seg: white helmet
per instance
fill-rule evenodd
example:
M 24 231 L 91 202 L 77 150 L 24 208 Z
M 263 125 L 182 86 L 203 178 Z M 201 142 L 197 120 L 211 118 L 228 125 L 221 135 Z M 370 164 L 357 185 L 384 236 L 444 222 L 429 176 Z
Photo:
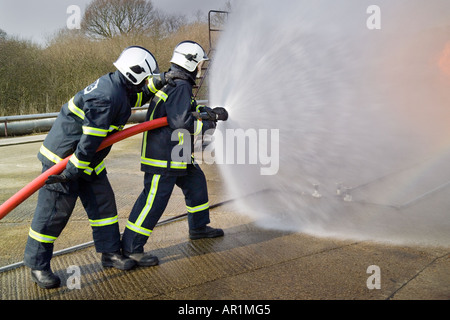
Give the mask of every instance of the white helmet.
M 135 85 L 139 84 L 150 75 L 157 74 L 159 73 L 158 65 L 154 57 L 151 52 L 144 48 L 139 46 L 130 46 L 123 51 L 120 56 L 114 64 L 114 65 L 129 81 Z
M 183 41 L 177 45 L 174 51 L 173 56 L 170 62 L 175 64 L 189 71 L 189 72 L 193 72 L 197 67 L 200 62 L 204 61 L 209 59 L 203 48 L 197 43 L 192 41 Z

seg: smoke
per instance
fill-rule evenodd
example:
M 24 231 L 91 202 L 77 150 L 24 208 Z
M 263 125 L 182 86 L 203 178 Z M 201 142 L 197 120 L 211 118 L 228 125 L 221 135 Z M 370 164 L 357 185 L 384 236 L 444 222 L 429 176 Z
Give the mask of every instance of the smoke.
M 231 194 L 237 197 L 263 190 L 259 195 L 249 196 L 238 203 L 238 210 L 254 218 L 263 227 L 304 232 L 316 235 L 406 243 L 450 244 L 449 214 L 445 210 L 445 185 L 450 178 L 445 172 L 445 152 L 449 145 L 450 89 L 449 61 L 450 31 L 450 3 L 445 0 L 424 1 L 399 0 L 368 1 L 360 0 L 324 1 L 254 1 L 238 2 L 217 47 L 211 74 L 210 105 L 225 105 L 229 110 L 230 120 L 219 125 L 219 130 L 225 138 L 227 131 L 239 129 L 260 133 L 269 130 L 279 141 L 258 135 L 256 145 L 261 147 L 261 141 L 270 141 L 268 151 L 279 158 L 279 168 L 274 175 L 261 175 L 262 164 L 228 162 L 220 166 L 223 178 Z M 219 155 L 235 151 L 235 146 L 217 138 L 215 146 Z M 437 188 L 439 200 L 421 196 Z M 376 3 L 379 10 L 379 17 L 367 8 Z M 427 171 L 427 183 L 416 178 Z M 369 25 L 375 21 L 381 29 L 371 29 Z M 254 137 L 246 141 L 251 145 Z M 421 202 L 413 206 L 405 204 Z

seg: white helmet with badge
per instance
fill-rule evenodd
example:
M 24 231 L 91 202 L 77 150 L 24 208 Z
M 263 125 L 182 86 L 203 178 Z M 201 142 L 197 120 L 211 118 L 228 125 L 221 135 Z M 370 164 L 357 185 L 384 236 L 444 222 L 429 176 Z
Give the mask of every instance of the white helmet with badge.
M 204 61 L 209 60 L 208 56 L 202 47 L 198 43 L 191 41 L 183 41 L 177 45 L 174 51 L 172 58 L 170 62 L 175 64 L 191 72 L 195 71 L 199 64 Z
M 129 81 L 135 85 L 137 85 L 144 81 L 148 76 L 152 75 L 159 74 L 159 70 L 158 65 L 154 57 L 151 52 L 144 48 L 139 46 L 130 46 L 124 50 L 116 62 L 114 62 L 114 66 L 120 71 L 122 75 L 126 77 Z

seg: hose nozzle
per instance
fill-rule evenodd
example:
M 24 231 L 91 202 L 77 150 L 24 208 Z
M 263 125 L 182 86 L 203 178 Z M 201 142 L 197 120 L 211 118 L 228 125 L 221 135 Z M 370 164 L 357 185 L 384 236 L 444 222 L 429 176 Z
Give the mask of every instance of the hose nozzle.
M 228 118 L 228 113 L 225 108 L 221 107 L 216 107 L 212 109 L 208 108 L 205 108 L 205 111 L 199 112 L 193 112 L 193 115 L 199 119 L 205 120 L 216 121 L 226 121 Z

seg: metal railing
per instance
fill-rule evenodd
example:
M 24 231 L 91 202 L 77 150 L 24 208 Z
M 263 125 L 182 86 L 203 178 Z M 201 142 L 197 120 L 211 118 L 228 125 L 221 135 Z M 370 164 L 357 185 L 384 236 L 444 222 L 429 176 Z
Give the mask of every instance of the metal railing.
M 211 64 L 212 55 L 215 50 L 213 40 L 213 34 L 215 33 L 224 31 L 224 29 L 213 25 L 214 23 L 214 17 L 222 23 L 222 27 L 228 17 L 229 12 L 225 11 L 211 10 L 208 13 L 208 18 L 209 40 L 209 50 L 207 54 L 210 60 L 206 61 L 204 66 L 202 67 L 203 75 L 198 79 L 198 83 L 194 87 L 195 92 L 194 93 L 194 98 L 198 97 L 202 88 L 203 87 L 208 76 L 209 71 Z M 208 95 L 208 87 L 203 93 L 203 95 Z M 225 18 L 216 18 L 219 16 L 223 16 Z
M 216 26 L 213 26 L 213 16 L 215 15 L 216 17 L 222 15 L 226 17 L 227 20 L 228 18 L 229 13 L 228 11 L 210 10 L 208 13 L 208 18 L 209 38 L 209 45 L 210 51 L 213 47 L 214 49 L 213 40 L 213 36 L 214 32 L 220 32 L 224 31 L 224 29 Z

